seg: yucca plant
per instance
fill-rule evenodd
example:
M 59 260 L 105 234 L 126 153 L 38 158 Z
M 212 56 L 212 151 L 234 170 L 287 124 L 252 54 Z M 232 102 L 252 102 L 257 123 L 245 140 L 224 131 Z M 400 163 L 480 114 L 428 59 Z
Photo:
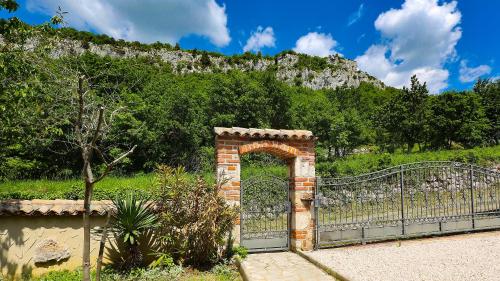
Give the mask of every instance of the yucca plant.
M 158 225 L 158 216 L 155 214 L 152 201 L 139 198 L 135 193 L 127 193 L 124 198 L 117 198 L 112 201 L 116 210 L 113 215 L 111 229 L 124 245 L 126 253 L 121 266 L 122 269 L 127 270 L 142 265 L 143 260 L 143 256 L 139 246 L 141 236 L 153 229 Z

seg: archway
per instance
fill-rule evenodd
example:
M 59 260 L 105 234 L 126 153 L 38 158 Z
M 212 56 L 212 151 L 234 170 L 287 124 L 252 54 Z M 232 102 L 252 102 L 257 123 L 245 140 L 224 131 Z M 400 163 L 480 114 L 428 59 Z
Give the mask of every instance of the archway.
M 253 152 L 264 152 L 272 154 L 287 161 L 290 178 L 289 190 L 291 206 L 291 213 L 289 237 L 291 249 L 311 250 L 313 246 L 314 232 L 314 213 L 312 204 L 315 182 L 315 138 L 311 131 L 301 130 L 280 130 L 268 129 L 226 128 L 214 127 L 216 138 L 217 178 L 224 183 L 220 189 L 229 204 L 239 205 L 241 192 L 241 167 L 240 155 Z M 239 243 L 240 231 L 240 221 L 238 221 L 233 232 L 233 236 L 236 242 Z

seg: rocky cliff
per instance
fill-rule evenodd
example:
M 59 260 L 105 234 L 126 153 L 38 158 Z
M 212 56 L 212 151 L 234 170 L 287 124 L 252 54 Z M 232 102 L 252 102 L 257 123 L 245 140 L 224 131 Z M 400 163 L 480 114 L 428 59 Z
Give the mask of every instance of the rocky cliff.
M 116 46 L 108 44 L 99 44 L 69 39 L 61 39 L 52 50 L 52 55 L 56 57 L 83 54 L 86 50 L 99 55 L 120 58 L 148 57 L 158 59 L 171 65 L 174 72 L 181 74 L 209 72 L 227 72 L 231 70 L 254 71 L 274 70 L 278 79 L 292 85 L 304 86 L 315 90 L 324 88 L 333 89 L 340 86 L 357 87 L 363 82 L 367 82 L 382 88 L 386 86 L 381 81 L 358 69 L 356 62 L 337 55 L 332 55 L 325 58 L 314 57 L 302 54 L 297 54 L 293 52 L 284 52 L 273 57 L 253 55 L 239 55 L 227 56 L 220 54 L 197 51 L 176 50 L 171 48 L 150 48 L 146 50 L 129 46 Z M 36 40 L 32 40 L 27 44 L 32 46 L 36 45 Z M 3 40 L 0 35 L 0 45 Z

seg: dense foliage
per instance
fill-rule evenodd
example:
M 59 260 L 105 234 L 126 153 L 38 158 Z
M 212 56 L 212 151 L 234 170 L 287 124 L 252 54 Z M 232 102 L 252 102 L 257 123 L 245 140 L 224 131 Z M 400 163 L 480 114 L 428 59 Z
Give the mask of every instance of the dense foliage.
M 241 72 L 176 74 L 167 63 L 155 58 L 111 58 L 89 53 L 56 58 L 50 55 L 50 48 L 26 49 L 15 43 L 24 38 L 36 36 L 43 38 L 71 38 L 101 44 L 118 44 L 109 38 L 63 28 L 56 30 L 47 25 L 34 28 L 16 21 L 2 21 L 1 30 L 4 41 L 0 57 L 0 180 L 40 178 L 62 179 L 78 177 L 82 166 L 78 151 L 67 144 L 67 137 L 71 132 L 69 126 L 73 113 L 70 105 L 57 97 L 63 87 L 61 81 L 69 80 L 64 69 L 71 68 L 85 72 L 90 79 L 93 94 L 101 100 L 109 99 L 112 92 L 114 105 L 124 109 L 114 116 L 112 127 L 100 145 L 111 148 L 103 152 L 105 157 L 114 158 L 134 145 L 138 146 L 133 155 L 116 167 L 115 175 L 127 175 L 152 171 L 158 163 L 183 166 L 189 171 L 213 171 L 213 126 L 224 126 L 310 129 L 319 137 L 318 144 L 322 154 L 318 154 L 319 161 L 330 161 L 337 157 L 343 157 L 364 146 L 378 146 L 382 152 L 404 149 L 408 151 L 462 148 L 499 144 L 500 126 L 500 81 L 479 80 L 472 91 L 450 92 L 429 96 L 426 86 L 414 78 L 410 89 L 378 88 L 366 82 L 355 88 L 340 87 L 336 89 L 312 90 L 304 87 L 286 84 L 276 79 L 274 70 Z M 298 68 L 322 69 L 324 59 L 300 55 Z M 242 55 L 226 57 L 226 61 L 236 63 L 257 58 L 262 55 L 246 53 Z M 208 67 L 207 52 L 202 52 L 202 64 Z M 158 45 L 154 48 L 172 48 Z
M 159 259 L 162 260 L 165 255 L 173 258 L 176 263 L 197 266 L 213 265 L 223 259 L 226 242 L 226 238 L 231 231 L 237 216 L 236 209 L 227 203 L 219 192 L 221 183 L 211 184 L 201 178 L 194 180 L 190 178 L 183 168 L 171 168 L 167 166 L 158 166 L 157 180 L 154 198 L 159 208 L 158 212 L 160 219 L 158 234 L 154 233 L 159 245 Z
M 351 155 L 332 161 L 320 161 L 316 167 L 317 176 L 333 176 L 337 177 L 360 174 L 402 164 L 431 160 L 455 161 L 475 164 L 486 167 L 490 167 L 500 163 L 500 146 L 457 150 L 446 150 L 419 152 L 410 154 L 399 152 L 393 153 L 373 153 Z M 0 200 L 9 199 L 83 199 L 83 186 L 81 180 L 76 179 L 60 180 L 19 180 L 0 183 Z M 93 198 L 97 200 L 112 199 L 118 196 L 125 196 L 127 192 L 134 192 L 149 196 L 155 179 L 152 173 L 130 177 L 109 177 L 98 183 L 95 188 Z M 281 162 L 273 162 L 265 161 L 263 166 L 253 158 L 243 162 L 241 173 L 242 180 L 263 173 L 271 174 L 280 177 L 286 177 L 288 170 Z M 214 181 L 214 171 L 206 171 L 205 178 L 209 181 Z M 322 153 L 322 147 L 318 153 Z
M 318 176 L 331 177 L 337 177 L 358 175 L 375 171 L 399 165 L 427 161 L 450 161 L 475 164 L 484 167 L 494 167 L 500 163 L 500 145 L 488 147 L 468 149 L 454 150 L 427 151 L 409 154 L 403 151 L 399 151 L 392 153 L 373 153 L 350 155 L 336 161 L 325 162 L 321 162 L 316 165 L 316 173 Z

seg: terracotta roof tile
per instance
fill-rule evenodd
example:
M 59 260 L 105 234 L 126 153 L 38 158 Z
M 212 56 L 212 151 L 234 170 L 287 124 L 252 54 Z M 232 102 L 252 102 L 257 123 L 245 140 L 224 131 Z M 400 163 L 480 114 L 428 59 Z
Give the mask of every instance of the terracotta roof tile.
M 42 200 L 37 199 L 33 200 L 8 200 L 0 201 L 0 216 L 18 215 L 27 216 L 74 216 L 83 214 L 83 200 Z M 108 200 L 101 201 L 92 201 L 91 208 L 91 215 L 98 216 L 106 215 L 107 211 L 112 208 L 112 202 Z
M 314 136 L 312 132 L 307 130 L 293 130 L 271 129 L 265 129 L 245 128 L 235 127 L 229 128 L 219 127 L 215 127 L 214 131 L 217 136 L 237 136 L 253 138 L 262 139 L 298 139 L 307 140 L 314 139 Z

